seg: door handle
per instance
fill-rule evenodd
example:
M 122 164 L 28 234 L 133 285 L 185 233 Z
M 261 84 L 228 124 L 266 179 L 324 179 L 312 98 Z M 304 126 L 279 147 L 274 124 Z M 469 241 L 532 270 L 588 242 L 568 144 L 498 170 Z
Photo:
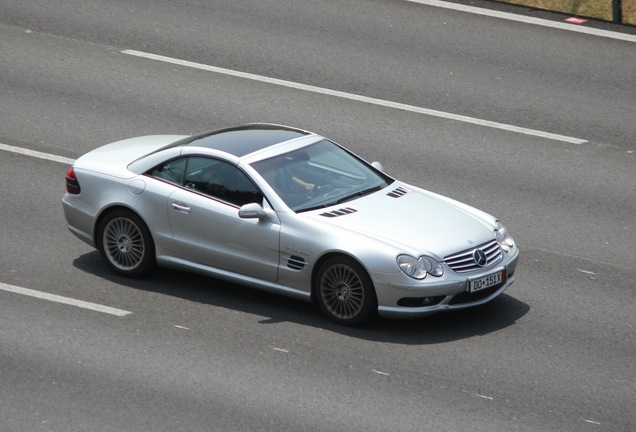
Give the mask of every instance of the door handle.
M 191 209 L 190 207 L 186 205 L 181 203 L 177 203 L 173 202 L 171 205 L 173 206 L 171 207 L 177 211 L 184 213 L 191 213 Z

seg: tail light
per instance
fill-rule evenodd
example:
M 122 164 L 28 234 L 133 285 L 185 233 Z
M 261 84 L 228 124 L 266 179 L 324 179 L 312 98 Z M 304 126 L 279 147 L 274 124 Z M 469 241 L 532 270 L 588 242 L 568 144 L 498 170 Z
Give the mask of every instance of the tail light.
M 66 189 L 69 194 L 78 194 L 82 191 L 81 190 L 80 186 L 75 174 L 74 169 L 72 166 L 68 171 L 66 175 Z

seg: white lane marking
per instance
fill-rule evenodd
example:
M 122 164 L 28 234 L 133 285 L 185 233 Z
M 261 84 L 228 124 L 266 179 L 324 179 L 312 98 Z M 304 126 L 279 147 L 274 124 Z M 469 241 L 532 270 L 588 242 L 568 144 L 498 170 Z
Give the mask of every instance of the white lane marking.
M 0 143 L 0 150 L 16 153 L 29 156 L 38 158 L 62 163 L 71 165 L 76 161 L 73 159 L 64 157 L 23 148 Z
M 525 128 L 487 120 L 449 113 L 421 107 L 378 99 L 319 87 L 289 81 L 248 73 L 218 67 L 154 54 L 128 49 L 120 52 L 129 55 L 206 71 L 270 84 L 331 96 L 374 105 L 416 113 L 451 120 L 513 132 L 575 144 L 585 144 L 587 140 Z
M 585 419 L 581 419 L 585 422 L 596 425 L 601 425 L 601 423 L 593 420 Z
M 373 369 L 372 368 L 372 372 L 373 372 L 380 375 L 386 376 L 390 376 L 390 374 L 388 373 Z
M 627 34 L 600 29 L 598 29 L 560 22 L 503 12 L 441 1 L 439 0 L 404 0 L 408 2 L 469 13 L 512 21 L 525 23 L 574 32 L 620 40 L 630 42 L 636 42 L 636 35 Z
M 577 270 L 585 274 L 594 275 L 596 274 L 594 272 L 581 269 L 577 268 Z
M 104 313 L 121 317 L 131 314 L 132 312 L 98 304 L 84 301 L 62 296 L 35 290 L 2 283 L 0 281 L 0 290 L 46 300 L 53 302 L 60 303 Z

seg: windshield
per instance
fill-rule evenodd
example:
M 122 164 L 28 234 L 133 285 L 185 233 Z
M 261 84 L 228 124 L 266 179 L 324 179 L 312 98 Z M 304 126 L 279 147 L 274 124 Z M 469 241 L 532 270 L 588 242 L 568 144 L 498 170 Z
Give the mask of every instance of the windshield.
M 378 171 L 339 146 L 327 140 L 323 140 L 307 147 L 252 164 L 254 168 L 265 179 L 292 210 L 299 212 L 322 208 L 352 200 L 381 189 L 393 182 L 391 178 Z

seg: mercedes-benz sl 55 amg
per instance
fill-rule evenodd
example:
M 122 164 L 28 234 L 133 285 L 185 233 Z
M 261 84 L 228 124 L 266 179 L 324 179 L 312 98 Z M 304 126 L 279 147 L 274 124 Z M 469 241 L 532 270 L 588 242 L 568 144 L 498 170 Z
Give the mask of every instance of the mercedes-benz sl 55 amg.
M 509 232 L 497 218 L 464 204 L 389 177 L 378 162 L 370 164 L 343 147 L 323 137 L 304 130 L 269 124 L 250 124 L 191 136 L 161 135 L 131 138 L 102 146 L 80 157 L 67 174 L 63 208 L 70 232 L 99 250 L 107 265 L 120 274 L 133 277 L 143 275 L 157 265 L 202 273 L 213 277 L 314 302 L 332 321 L 357 326 L 377 314 L 387 317 L 416 317 L 440 311 L 470 307 L 493 300 L 514 282 L 519 251 Z

